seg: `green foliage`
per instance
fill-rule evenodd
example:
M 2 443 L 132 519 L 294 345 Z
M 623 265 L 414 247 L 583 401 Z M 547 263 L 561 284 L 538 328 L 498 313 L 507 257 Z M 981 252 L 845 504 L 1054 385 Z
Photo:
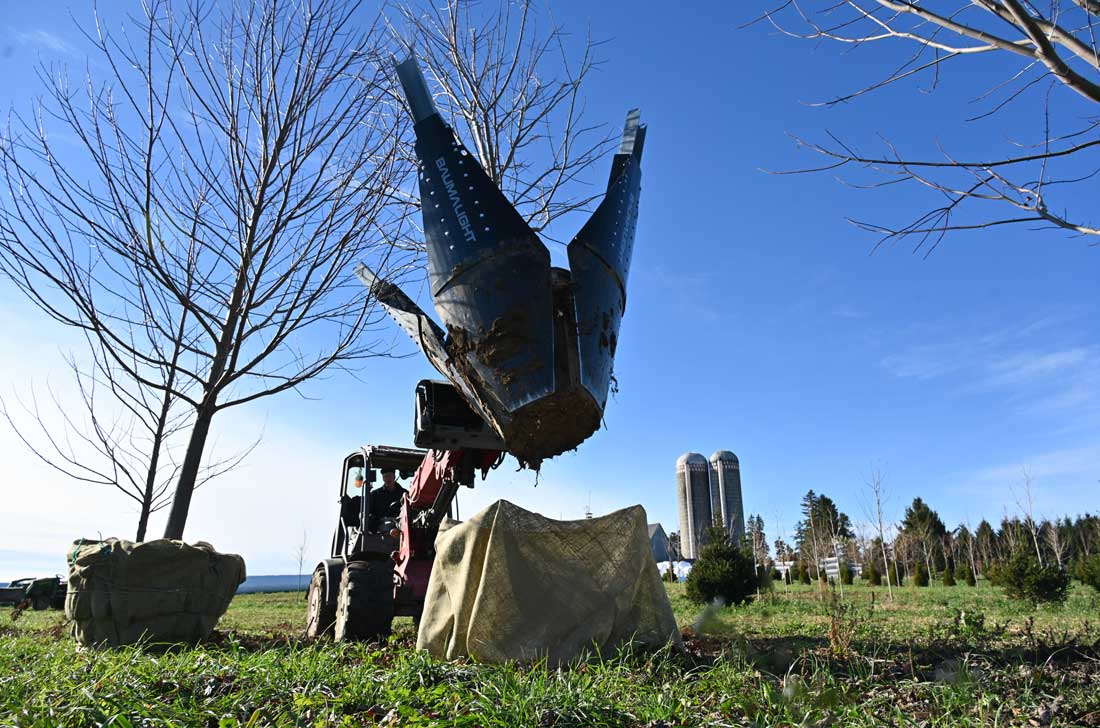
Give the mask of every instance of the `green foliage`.
M 756 568 L 756 581 L 758 589 L 762 592 L 771 592 L 774 588 L 774 583 L 772 579 L 771 571 L 763 565 L 758 565 Z
M 759 584 L 751 551 L 737 547 L 718 534 L 712 534 L 711 543 L 704 547 L 687 579 L 686 590 L 688 598 L 697 603 L 708 603 L 718 598 L 728 605 L 742 604 L 750 600 Z
M 798 571 L 799 581 L 803 584 L 807 585 L 811 583 L 811 580 L 808 569 L 805 562 L 799 562 Z
M 989 578 L 996 585 L 1004 588 L 1006 595 L 1015 600 L 1027 602 L 1035 605 L 1041 603 L 1060 604 L 1066 601 L 1071 578 L 1066 571 L 1056 566 L 1041 566 L 1034 554 L 1025 549 L 1020 549 L 1008 560 L 989 569 Z
M 869 564 L 868 568 L 864 570 L 864 573 L 870 586 L 882 586 L 882 577 L 874 563 L 873 562 Z
M 1100 592 L 1100 554 L 1097 554 L 1088 559 L 1082 559 L 1078 565 L 1078 578 L 1085 584 Z
M 954 574 L 950 567 L 945 567 L 942 573 L 941 579 L 943 586 L 955 586 L 956 582 Z
M 913 580 L 916 587 L 925 587 L 929 586 L 930 577 L 927 569 L 923 563 L 918 563 L 914 570 Z
M 863 608 L 854 601 L 838 599 L 837 591 L 833 590 L 826 604 L 826 615 L 829 619 L 829 625 L 827 634 L 830 650 L 834 657 L 841 658 L 848 656 L 851 652 L 854 641 L 866 636 L 872 614 L 870 608 Z
M 959 561 L 955 568 L 954 575 L 956 583 L 964 583 L 969 586 L 975 586 L 976 584 L 972 570 L 969 565 L 964 562 Z
M 916 497 L 910 506 L 906 508 L 905 515 L 900 529 L 904 532 L 915 535 L 919 538 L 940 538 L 946 534 L 946 527 L 936 511 L 932 510 L 921 498 Z
M 662 574 L 662 579 L 667 582 L 674 583 L 678 581 L 672 561 L 670 561 L 666 570 L 664 574 Z
M 218 627 L 220 636 L 206 644 L 169 649 L 79 650 L 63 631 L 63 616 L 57 611 L 29 612 L 13 624 L 9 608 L 0 608 L 0 724 L 31 728 L 61 726 L 372 726 L 566 726 L 803 725 L 869 727 L 913 724 L 913 714 L 935 710 L 925 722 L 930 727 L 1028 724 L 1026 718 L 1056 709 L 1050 725 L 1082 725 L 1098 708 L 1093 650 L 1043 645 L 1043 635 L 1066 633 L 1090 646 L 1095 639 L 1095 599 L 1090 588 L 1075 584 L 1065 608 L 1028 613 L 997 588 L 963 590 L 940 587 L 897 591 L 890 609 L 879 609 L 885 594 L 856 583 L 838 602 L 823 604 L 816 586 L 791 586 L 789 597 L 757 601 L 738 609 L 717 609 L 712 632 L 688 648 L 704 654 L 687 658 L 672 650 L 624 649 L 559 669 L 544 663 L 494 665 L 471 660 L 438 660 L 416 651 L 411 619 L 399 617 L 394 638 L 384 646 L 303 641 L 300 637 L 305 608 L 300 594 L 237 595 Z M 692 625 L 701 609 L 686 599 L 683 584 L 667 585 L 678 625 Z M 909 679 L 912 667 L 929 679 Z
M 844 585 L 853 585 L 853 576 L 854 576 L 852 568 L 847 564 L 842 564 L 840 570 L 841 583 Z
M 901 574 L 898 570 L 896 562 L 892 562 L 889 567 L 889 579 L 893 585 L 898 586 L 903 585 L 903 579 Z

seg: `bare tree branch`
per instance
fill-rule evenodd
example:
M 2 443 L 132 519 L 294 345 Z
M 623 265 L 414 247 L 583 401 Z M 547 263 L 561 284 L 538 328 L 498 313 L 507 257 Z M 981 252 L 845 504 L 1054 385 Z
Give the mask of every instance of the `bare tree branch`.
M 1042 113 L 1035 126 L 1041 128 L 1041 141 L 1026 146 L 1042 150 L 1029 154 L 1010 153 L 980 161 L 964 161 L 943 150 L 943 159 L 914 158 L 898 151 L 889 139 L 883 139 L 888 155 L 865 155 L 831 134 L 829 144 L 795 141 L 831 160 L 826 165 L 780 173 L 827 172 L 851 166 L 879 176 L 880 182 L 855 186 L 872 187 L 902 183 L 915 184 L 944 198 L 946 202 L 903 225 L 888 225 L 852 220 L 859 227 L 882 235 L 878 243 L 915 237 L 915 250 L 933 251 L 948 233 L 1015 224 L 1032 224 L 1041 229 L 1059 229 L 1077 235 L 1100 236 L 1100 225 L 1091 222 L 1089 209 L 1073 211 L 1051 199 L 1062 189 L 1091 178 L 1100 167 L 1100 129 L 1095 118 L 1095 105 L 1100 103 L 1100 51 L 1093 25 L 1098 10 L 1095 0 L 1054 1 L 1044 10 L 1022 0 L 949 0 L 936 6 L 917 0 L 838 0 L 809 9 L 796 0 L 790 0 L 752 22 L 766 21 L 789 37 L 840 43 L 853 48 L 886 41 L 911 48 L 903 63 L 876 82 L 818 104 L 831 107 L 928 72 L 936 83 L 940 67 L 949 60 L 994 53 L 1011 71 L 976 99 L 991 104 L 987 110 L 969 117 L 968 122 L 988 121 L 1010 105 L 1032 95 L 1044 80 L 1050 79 L 1041 102 L 1031 105 Z M 1015 207 L 1016 213 L 998 214 L 996 208 Z M 1054 94 L 1062 89 L 1074 92 L 1065 99 Z M 1066 132 L 1066 122 L 1079 125 Z

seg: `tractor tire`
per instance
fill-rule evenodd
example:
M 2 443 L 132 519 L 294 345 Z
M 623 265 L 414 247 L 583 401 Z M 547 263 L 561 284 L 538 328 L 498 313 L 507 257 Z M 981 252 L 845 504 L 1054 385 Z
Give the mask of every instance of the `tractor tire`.
M 326 599 L 328 588 L 326 569 L 323 565 L 319 565 L 313 573 L 309 587 L 308 596 L 306 638 L 315 639 L 332 636 L 336 617 L 336 599 Z
M 34 611 L 43 611 L 49 609 L 50 605 L 50 597 L 46 595 L 38 595 L 33 597 L 31 605 Z
M 383 641 L 390 636 L 394 611 L 393 563 L 389 561 L 348 562 L 342 576 L 337 602 L 335 626 L 335 640 L 340 641 Z

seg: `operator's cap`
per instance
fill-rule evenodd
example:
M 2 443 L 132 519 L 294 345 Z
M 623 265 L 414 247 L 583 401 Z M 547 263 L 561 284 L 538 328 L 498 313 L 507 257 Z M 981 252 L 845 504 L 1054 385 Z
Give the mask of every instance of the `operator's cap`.
M 391 467 L 386 467 L 388 468 L 381 468 L 380 471 L 383 474 L 387 473 L 391 473 L 391 474 L 395 473 L 395 469 Z

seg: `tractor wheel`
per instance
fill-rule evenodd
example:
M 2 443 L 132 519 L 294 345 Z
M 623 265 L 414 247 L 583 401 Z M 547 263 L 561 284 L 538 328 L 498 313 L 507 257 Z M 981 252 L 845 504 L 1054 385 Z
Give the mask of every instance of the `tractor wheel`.
M 357 640 L 382 641 L 390 635 L 394 610 L 393 589 L 393 564 L 389 561 L 348 562 L 342 576 L 337 603 L 335 626 L 335 638 L 339 641 Z
M 336 599 L 326 599 L 328 589 L 326 569 L 323 565 L 319 565 L 313 573 L 309 587 L 308 596 L 306 637 L 310 639 L 315 639 L 327 636 L 332 636 L 336 614 Z
M 32 598 L 32 609 L 36 611 L 43 611 L 48 609 L 50 605 L 50 597 L 46 595 L 38 595 Z

